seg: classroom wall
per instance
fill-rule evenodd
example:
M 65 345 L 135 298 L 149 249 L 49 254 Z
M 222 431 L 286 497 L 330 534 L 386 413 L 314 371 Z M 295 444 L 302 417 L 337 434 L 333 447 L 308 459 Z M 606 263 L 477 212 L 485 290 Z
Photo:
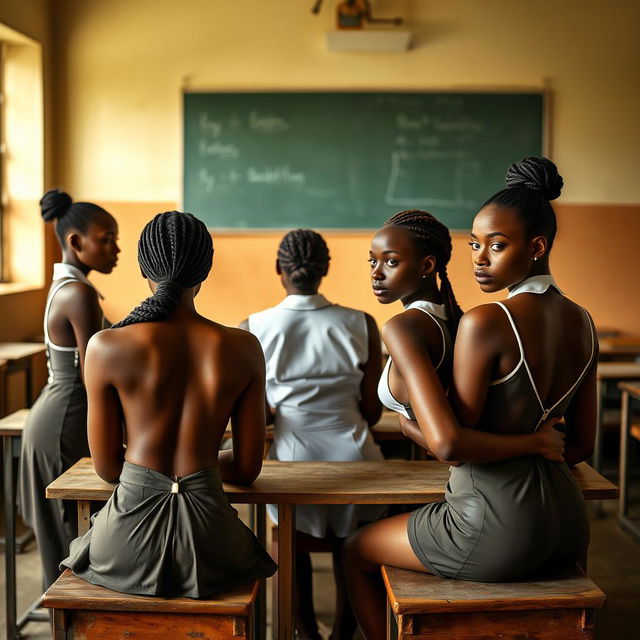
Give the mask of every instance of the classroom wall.
M 110 276 L 94 278 L 106 297 L 105 306 L 112 320 L 122 317 L 146 292 L 144 282 L 135 276 L 135 248 L 138 232 L 153 213 L 178 206 L 181 195 L 181 86 L 196 89 L 419 89 L 542 87 L 546 78 L 553 91 L 550 153 L 565 177 L 566 186 L 558 207 L 560 233 L 551 264 L 565 291 L 592 311 L 597 323 L 636 333 L 640 331 L 640 297 L 635 295 L 637 272 L 633 242 L 640 237 L 640 183 L 635 175 L 640 162 L 640 128 L 636 125 L 640 106 L 640 4 L 632 0 L 605 3 L 594 0 L 540 0 L 535 3 L 465 0 L 405 0 L 373 2 L 380 15 L 403 13 L 414 36 L 414 47 L 406 53 L 333 53 L 326 50 L 324 35 L 333 25 L 333 3 L 327 1 L 320 17 L 310 14 L 312 2 L 283 0 L 230 2 L 151 0 L 69 0 L 56 4 L 51 18 L 55 44 L 56 130 L 56 180 L 77 198 L 97 200 L 114 213 L 120 222 L 122 253 L 119 268 Z M 235 324 L 252 311 L 274 304 L 283 294 L 272 271 L 279 234 L 217 235 L 214 271 L 199 297 L 200 311 L 225 323 Z M 367 309 L 381 322 L 398 309 L 380 307 L 370 295 L 366 260 L 370 233 L 327 235 L 333 260 L 324 290 L 335 301 Z M 457 236 L 450 273 L 463 308 L 486 301 L 471 278 L 465 236 Z

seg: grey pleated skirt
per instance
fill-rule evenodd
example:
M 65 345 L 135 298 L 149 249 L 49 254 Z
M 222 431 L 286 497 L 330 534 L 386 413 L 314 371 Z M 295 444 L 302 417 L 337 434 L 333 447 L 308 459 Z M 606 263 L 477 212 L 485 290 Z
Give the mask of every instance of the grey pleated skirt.
M 485 582 L 513 581 L 542 576 L 571 568 L 585 556 L 589 540 L 589 526 L 585 502 L 581 491 L 566 464 L 546 461 L 536 455 L 487 464 L 465 464 L 451 469 L 451 474 L 443 502 L 428 504 L 412 514 L 408 523 L 408 537 L 414 553 L 429 572 L 442 577 Z
M 242 523 L 225 494 L 216 468 L 205 469 L 183 477 L 176 485 L 167 475 L 125 461 L 117 488 L 107 503 L 92 519 L 92 527 L 86 534 L 71 543 L 69 556 L 61 564 L 89 582 L 125 593 L 174 597 L 204 598 L 241 584 L 274 575 L 277 566 L 249 529 Z

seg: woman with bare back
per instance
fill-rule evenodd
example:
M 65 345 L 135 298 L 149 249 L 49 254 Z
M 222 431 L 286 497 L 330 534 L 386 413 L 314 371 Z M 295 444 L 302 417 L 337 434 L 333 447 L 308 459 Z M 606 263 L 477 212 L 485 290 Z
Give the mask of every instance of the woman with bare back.
M 195 311 L 194 298 L 211 267 L 213 252 L 211 237 L 204 224 L 190 214 L 174 212 L 159 214 L 144 228 L 139 243 L 139 264 L 153 294 L 111 329 L 98 333 L 88 345 L 85 376 L 89 403 L 88 420 L 89 445 L 97 474 L 108 482 L 120 481 L 111 499 L 95 517 L 91 531 L 71 544 L 70 556 L 62 563 L 87 581 L 126 593 L 202 598 L 237 585 L 272 575 L 277 567 L 248 528 L 240 520 L 222 490 L 222 481 L 249 485 L 260 473 L 265 436 L 264 384 L 265 366 L 259 343 L 251 334 L 207 320 Z M 218 451 L 228 420 L 232 419 L 233 450 Z

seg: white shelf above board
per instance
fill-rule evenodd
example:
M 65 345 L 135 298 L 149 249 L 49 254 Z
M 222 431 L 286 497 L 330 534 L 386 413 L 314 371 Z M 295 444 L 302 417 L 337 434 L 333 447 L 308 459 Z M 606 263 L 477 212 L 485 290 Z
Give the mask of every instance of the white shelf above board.
M 330 51 L 393 51 L 400 52 L 408 50 L 410 45 L 411 33 L 407 30 L 382 30 L 364 29 L 362 30 L 339 30 L 328 32 L 326 38 L 327 46 Z

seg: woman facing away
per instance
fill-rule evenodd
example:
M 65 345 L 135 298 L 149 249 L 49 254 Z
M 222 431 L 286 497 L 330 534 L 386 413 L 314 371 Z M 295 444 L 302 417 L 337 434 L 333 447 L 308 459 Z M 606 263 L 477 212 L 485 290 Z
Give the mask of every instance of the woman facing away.
M 70 556 L 61 563 L 89 582 L 132 594 L 201 598 L 274 573 L 277 567 L 248 528 L 241 522 L 222 489 L 222 480 L 249 485 L 260 473 L 265 435 L 264 387 L 264 361 L 258 341 L 248 333 L 207 320 L 196 312 L 193 300 L 211 267 L 213 252 L 211 237 L 204 224 L 190 214 L 172 211 L 156 215 L 142 230 L 138 251 L 139 264 L 153 294 L 112 329 L 98 333 L 89 343 L 85 377 L 89 402 L 88 421 L 89 445 L 97 474 L 107 482 L 120 481 L 113 495 L 96 517 L 88 534 L 72 542 Z M 218 452 L 222 435 L 231 417 L 233 432 L 233 450 Z
M 48 381 L 29 413 L 23 434 L 18 490 L 23 520 L 34 530 L 43 567 L 43 588 L 47 588 L 58 578 L 60 561 L 67 555 L 70 542 L 77 533 L 77 518 L 73 503 L 45 499 L 46 486 L 82 457 L 89 454 L 86 431 L 87 407 L 86 391 L 83 382 L 85 352 L 89 338 L 103 327 L 103 315 L 99 301 L 100 296 L 87 277 L 92 270 L 107 274 L 116 266 L 119 249 L 117 244 L 118 226 L 114 218 L 102 208 L 92 203 L 72 201 L 69 195 L 59 190 L 49 190 L 40 201 L 42 216 L 47 223 L 56 220 L 55 231 L 62 250 L 62 262 L 53 265 L 53 280 L 47 298 L 44 315 L 44 334 L 49 374 Z
M 381 369 L 381 349 L 379 333 L 372 317 L 360 311 L 332 303 L 317 291 L 329 267 L 329 252 L 323 237 L 312 230 L 300 229 L 290 232 L 281 240 L 277 255 L 276 270 L 288 295 L 278 306 L 250 315 L 246 326 L 260 341 L 266 357 L 266 387 L 267 401 L 274 418 L 274 441 L 269 453 L 270 459 L 285 460 L 352 461 L 384 459 L 368 428 L 380 418 L 381 406 L 375 390 Z M 332 635 L 333 640 L 344 640 L 352 637 L 356 624 L 347 597 L 341 567 L 341 549 L 344 538 L 355 530 L 359 522 L 373 521 L 385 514 L 385 507 L 345 505 L 303 505 L 296 508 L 297 554 L 295 621 L 298 638 L 320 639 L 313 606 L 311 563 L 309 553 L 304 551 L 311 538 L 331 538 L 334 544 L 333 562 L 336 585 L 336 612 Z M 277 523 L 277 508 L 269 504 L 269 515 Z
M 345 560 L 348 586 L 358 621 L 367 640 L 384 637 L 384 589 L 378 572 L 381 563 L 450 578 L 483 581 L 512 581 L 571 567 L 585 555 L 589 536 L 585 502 L 568 467 L 590 456 L 595 432 L 595 381 L 597 345 L 593 323 L 585 310 L 562 295 L 549 272 L 549 254 L 556 232 L 555 214 L 548 200 L 558 197 L 563 182 L 552 162 L 542 158 L 528 158 L 508 169 L 507 187 L 488 200 L 474 220 L 471 239 L 474 274 L 483 292 L 510 291 L 506 302 L 479 306 L 462 316 L 456 340 L 451 398 L 452 410 L 444 396 L 431 362 L 417 354 L 415 346 L 392 318 L 382 333 L 403 381 L 424 442 L 442 460 L 455 460 L 444 501 L 370 525 L 348 539 Z M 563 462 L 561 435 L 552 426 L 563 415 L 567 432 Z

